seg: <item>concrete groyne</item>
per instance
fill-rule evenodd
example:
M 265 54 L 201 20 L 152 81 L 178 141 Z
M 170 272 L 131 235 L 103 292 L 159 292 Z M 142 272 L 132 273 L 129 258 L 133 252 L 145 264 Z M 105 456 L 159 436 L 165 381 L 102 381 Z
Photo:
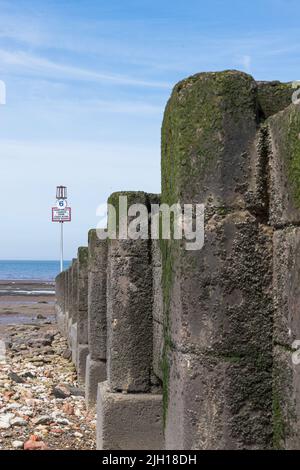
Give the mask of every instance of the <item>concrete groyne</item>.
M 198 74 L 177 84 L 166 107 L 162 129 L 162 182 L 161 195 L 133 192 L 114 193 L 107 201 L 119 211 L 119 196 L 126 196 L 130 203 L 143 204 L 150 211 L 151 203 L 205 205 L 204 247 L 198 250 L 187 250 L 184 241 L 175 239 L 99 239 L 96 230 L 89 231 L 87 247 L 81 247 L 70 268 L 56 277 L 57 315 L 59 327 L 68 340 L 79 379 L 85 388 L 87 407 L 97 406 L 97 445 L 99 449 L 300 449 L 300 366 L 295 362 L 294 347 L 300 336 L 299 304 L 300 240 L 300 122 L 299 105 L 292 104 L 292 85 L 275 82 L 257 82 L 249 75 L 235 71 Z M 151 220 L 147 229 L 151 234 Z

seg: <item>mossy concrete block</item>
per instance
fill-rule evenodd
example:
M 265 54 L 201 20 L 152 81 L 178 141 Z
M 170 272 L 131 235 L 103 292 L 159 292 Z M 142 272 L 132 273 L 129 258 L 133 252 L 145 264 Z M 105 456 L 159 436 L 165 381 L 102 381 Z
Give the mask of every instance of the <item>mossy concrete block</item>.
M 78 311 L 87 311 L 88 305 L 88 247 L 80 247 L 78 250 L 78 260 L 77 264 L 78 268 Z
M 106 356 L 107 340 L 106 342 L 107 331 L 106 308 L 107 274 L 107 241 L 98 239 L 96 230 L 90 230 L 89 235 L 89 246 L 88 244 L 89 254 L 88 283 L 88 340 L 91 360 L 105 360 Z
M 86 368 L 85 391 L 85 396 L 86 406 L 89 408 L 94 407 L 96 404 L 97 398 L 98 384 L 105 381 L 107 377 L 106 370 L 106 361 L 98 360 L 92 360 L 90 353 L 86 359 Z
M 274 350 L 274 363 L 273 367 L 274 371 L 273 396 L 273 447 L 276 449 L 295 450 L 299 450 L 300 446 L 300 374 L 299 353 L 296 353 L 296 363 L 293 363 L 293 355 L 296 352 L 290 347 L 282 345 L 275 345 Z
M 72 319 L 74 323 L 77 323 L 78 315 L 78 263 L 77 259 L 74 259 L 72 263 L 72 285 L 71 289 L 72 293 L 71 295 L 72 309 Z
M 77 328 L 77 338 L 79 344 L 88 344 L 88 247 L 80 247 L 78 250 L 78 259 L 77 263 L 78 273 L 78 288 L 77 299 L 78 305 Z
M 261 165 L 255 142 L 259 117 L 257 108 L 257 85 L 252 77 L 242 72 L 232 70 L 223 72 L 197 74 L 178 83 L 174 89 L 165 111 L 162 129 L 162 203 L 196 203 L 205 204 L 206 209 L 220 207 L 240 209 L 250 207 L 254 210 L 262 210 L 265 205 L 265 195 L 261 193 L 263 182 L 257 181 L 257 167 Z
M 270 381 L 269 371 L 244 358 L 233 356 L 220 356 L 184 353 L 175 350 L 170 354 L 169 403 L 167 411 L 165 433 L 166 449 L 192 450 L 209 450 L 270 449 L 272 445 L 272 381 Z
M 283 345 L 290 346 L 296 340 L 300 339 L 300 227 L 288 227 L 284 229 L 276 231 L 273 238 L 274 242 L 274 269 L 273 280 L 275 308 L 274 325 L 274 340 L 278 343 Z
M 158 322 L 163 323 L 163 304 L 162 281 L 162 267 L 153 267 L 152 269 L 153 281 L 153 319 L 157 321 Z
M 163 373 L 162 369 L 163 357 L 164 337 L 163 330 L 163 324 L 153 320 L 153 371 L 156 376 L 161 380 L 163 380 Z
M 142 254 L 140 258 L 133 256 L 124 256 L 120 257 L 110 256 L 110 245 L 109 243 L 108 266 L 107 301 L 107 317 L 108 333 L 107 337 L 108 371 L 108 379 L 111 389 L 118 391 L 139 392 L 148 391 L 150 387 L 150 373 L 152 362 L 152 273 L 149 256 Z
M 298 224 L 300 221 L 300 122 L 300 106 L 292 104 L 283 111 L 268 119 L 268 124 L 270 145 L 269 184 L 270 223 L 277 227 L 281 227 L 287 224 Z
M 281 111 L 290 105 L 292 101 L 292 95 L 295 90 L 293 88 L 292 83 L 284 83 L 277 81 L 257 81 L 257 94 L 259 106 L 261 112 L 263 117 L 267 118 Z
M 97 450 L 159 450 L 164 449 L 162 411 L 162 396 L 153 394 L 133 393 L 124 394 L 111 392 L 106 382 L 99 384 L 98 388 L 97 411 Z

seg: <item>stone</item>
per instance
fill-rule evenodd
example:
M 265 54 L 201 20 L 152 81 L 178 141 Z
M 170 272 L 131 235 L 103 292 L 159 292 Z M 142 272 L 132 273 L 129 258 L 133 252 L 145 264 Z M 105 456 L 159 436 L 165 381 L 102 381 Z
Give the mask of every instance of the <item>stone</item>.
M 63 384 L 61 384 L 52 388 L 52 393 L 56 398 L 60 398 L 63 399 L 68 397 L 71 395 L 69 387 Z
M 39 320 L 45 320 L 47 317 L 42 314 L 38 314 L 36 318 Z
M 50 416 L 46 415 L 43 415 L 38 417 L 34 419 L 33 420 L 34 424 L 37 425 L 45 425 L 50 424 L 52 420 Z
M 28 422 L 24 419 L 20 417 L 16 417 L 12 418 L 10 422 L 11 426 L 27 426 Z
M 48 450 L 48 447 L 43 441 L 39 441 L 30 439 L 24 443 L 24 450 Z
M 23 449 L 24 445 L 24 443 L 23 442 L 18 440 L 14 440 L 13 442 L 12 440 L 12 447 L 15 449 L 19 449 L 17 450 Z
M 5 414 L 0 414 L 0 429 L 8 429 L 11 427 L 11 423 L 12 417 L 13 419 L 15 415 L 12 413 L 3 413 Z
M 25 381 L 22 377 L 15 373 L 15 372 L 12 371 L 8 373 L 8 377 L 13 381 L 20 384 L 23 383 L 25 383 Z
M 97 450 L 147 450 L 149 449 L 156 450 L 164 449 L 163 434 L 162 409 L 162 395 L 140 393 L 136 394 L 110 393 L 107 381 L 99 384 L 98 392 L 97 413 Z
M 69 350 L 71 349 L 64 349 L 66 350 L 62 353 L 62 357 L 67 360 L 71 359 L 72 355 L 71 351 Z

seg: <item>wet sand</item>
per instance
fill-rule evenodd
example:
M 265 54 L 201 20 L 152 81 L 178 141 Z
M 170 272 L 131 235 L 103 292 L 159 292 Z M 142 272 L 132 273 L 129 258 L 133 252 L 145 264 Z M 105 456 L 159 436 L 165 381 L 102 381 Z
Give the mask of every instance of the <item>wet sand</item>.
M 33 324 L 36 320 L 55 321 L 55 312 L 54 308 L 55 302 L 55 287 L 53 282 L 25 281 L 0 281 L 0 331 L 1 325 L 16 324 Z

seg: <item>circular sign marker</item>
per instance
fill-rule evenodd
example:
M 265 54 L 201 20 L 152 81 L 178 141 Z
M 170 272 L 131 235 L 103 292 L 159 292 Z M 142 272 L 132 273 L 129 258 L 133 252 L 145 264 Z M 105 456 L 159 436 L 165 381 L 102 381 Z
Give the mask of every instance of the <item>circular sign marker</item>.
M 66 200 L 62 199 L 58 199 L 60 200 L 57 200 L 57 207 L 60 209 L 64 209 L 67 205 L 67 204 Z

